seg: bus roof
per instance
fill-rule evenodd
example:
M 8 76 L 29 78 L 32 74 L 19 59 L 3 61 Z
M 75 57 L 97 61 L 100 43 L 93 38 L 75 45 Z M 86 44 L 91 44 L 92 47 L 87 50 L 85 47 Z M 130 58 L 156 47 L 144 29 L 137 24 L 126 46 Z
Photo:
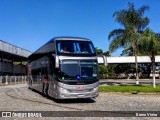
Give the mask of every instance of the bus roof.
M 62 37 L 60 37 L 56 37 L 52 38 L 49 42 L 59 40 L 74 40 L 87 41 L 92 41 L 87 38 L 77 37 L 61 36 Z

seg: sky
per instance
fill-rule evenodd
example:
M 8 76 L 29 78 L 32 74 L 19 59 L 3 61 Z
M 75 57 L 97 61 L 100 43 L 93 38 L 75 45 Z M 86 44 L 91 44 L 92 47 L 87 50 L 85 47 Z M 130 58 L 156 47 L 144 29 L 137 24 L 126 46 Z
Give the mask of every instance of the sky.
M 109 45 L 111 41 L 108 40 L 108 35 L 113 29 L 122 28 L 119 23 L 118 24 L 112 16 L 114 12 L 119 10 L 126 9 L 128 2 L 134 2 L 136 9 L 144 5 L 148 5 L 150 8 L 150 10 L 146 12 L 144 16 L 149 17 L 150 21 L 149 27 L 155 32 L 160 32 L 160 0 L 0 0 L 0 39 L 7 42 L 30 51 L 33 52 L 54 37 L 60 36 L 64 36 L 83 37 L 92 40 L 94 46 L 99 48 L 104 51 L 108 51 Z M 112 53 L 112 56 L 118 56 L 121 54 L 122 48 L 121 48 Z

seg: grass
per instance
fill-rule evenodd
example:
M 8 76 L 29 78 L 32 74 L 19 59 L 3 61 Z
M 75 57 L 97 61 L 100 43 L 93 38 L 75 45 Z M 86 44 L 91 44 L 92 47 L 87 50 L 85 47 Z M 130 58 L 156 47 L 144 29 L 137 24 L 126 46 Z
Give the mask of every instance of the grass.
M 152 85 L 144 85 L 138 86 L 130 85 L 127 85 L 123 86 L 100 86 L 99 88 L 99 92 L 148 92 L 146 93 L 151 92 L 160 92 L 160 85 L 156 85 L 156 88 L 153 88 Z

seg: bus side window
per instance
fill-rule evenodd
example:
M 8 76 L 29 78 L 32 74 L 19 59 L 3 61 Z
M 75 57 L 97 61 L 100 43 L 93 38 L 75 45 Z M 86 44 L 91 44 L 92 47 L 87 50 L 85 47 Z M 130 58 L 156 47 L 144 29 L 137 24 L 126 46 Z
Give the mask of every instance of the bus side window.
M 49 74 L 52 76 L 56 75 L 55 74 L 55 58 L 52 56 L 50 56 L 49 60 L 50 58 L 49 62 L 50 60 L 49 65 Z
M 43 76 L 44 78 L 44 76 L 49 74 L 48 73 L 47 67 L 43 67 L 42 70 L 42 72 L 41 72 Z

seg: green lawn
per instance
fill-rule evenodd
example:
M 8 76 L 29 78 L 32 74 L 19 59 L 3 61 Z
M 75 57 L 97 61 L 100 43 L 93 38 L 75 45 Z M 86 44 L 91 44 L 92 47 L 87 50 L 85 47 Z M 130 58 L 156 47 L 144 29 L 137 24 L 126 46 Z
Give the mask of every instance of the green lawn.
M 140 92 L 160 92 L 160 85 L 156 85 L 156 88 L 153 88 L 152 85 L 144 85 L 138 86 L 130 85 L 127 85 L 123 86 L 100 86 L 99 88 L 99 92 L 137 92 L 135 91 Z

